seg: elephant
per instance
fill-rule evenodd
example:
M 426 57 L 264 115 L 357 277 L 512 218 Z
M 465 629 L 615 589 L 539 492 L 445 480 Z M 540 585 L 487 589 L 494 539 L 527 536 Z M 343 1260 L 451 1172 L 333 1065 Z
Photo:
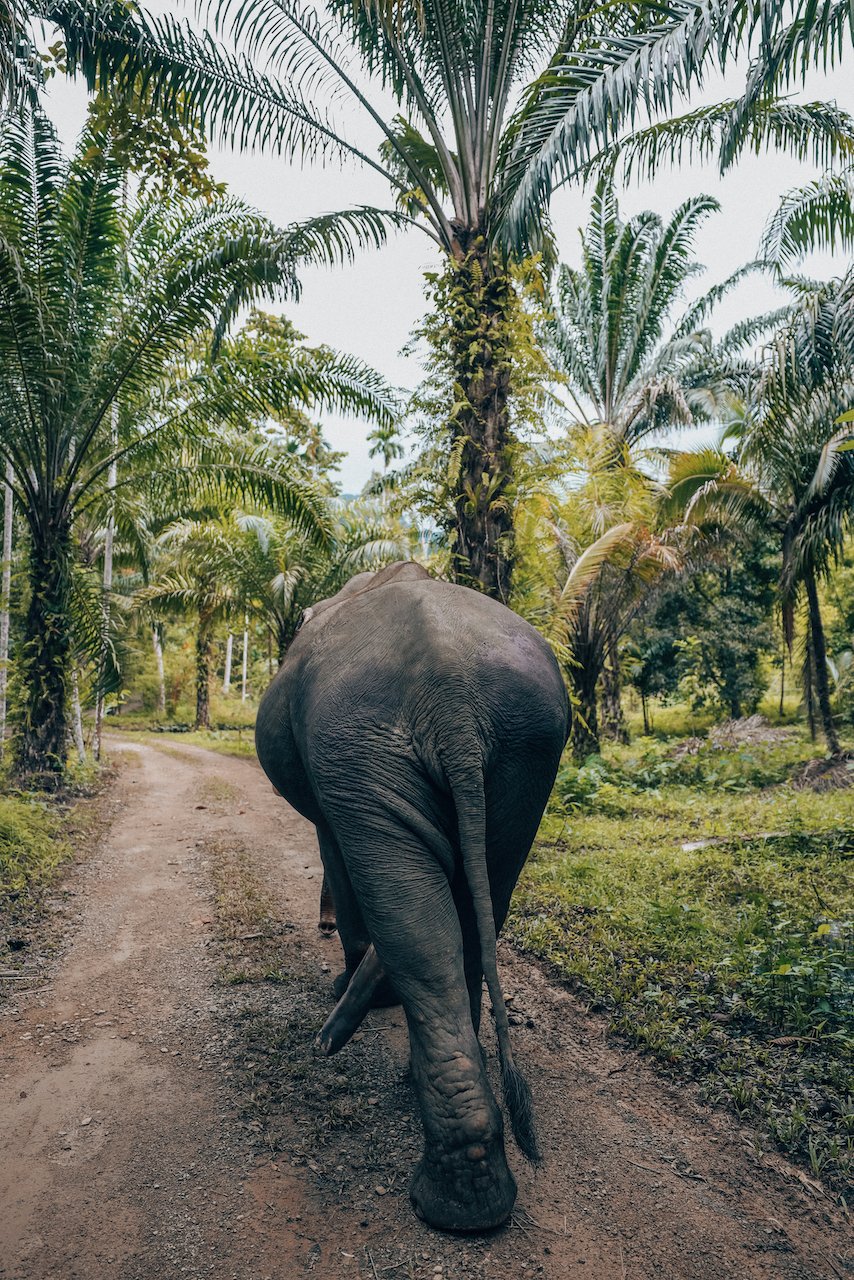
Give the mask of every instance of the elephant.
M 341 999 L 320 1034 L 319 1045 L 327 1054 L 338 1050 L 355 1031 L 383 983 L 390 983 L 405 1012 L 409 1032 L 411 1074 L 424 1129 L 424 1151 L 411 1179 L 410 1198 L 419 1217 L 438 1230 L 488 1230 L 508 1220 L 518 1191 L 505 1156 L 502 1115 L 491 1090 L 478 1037 L 484 978 L 494 1015 L 504 1102 L 519 1149 L 532 1161 L 540 1160 L 529 1087 L 514 1063 L 506 1008 L 497 971 L 496 939 L 549 797 L 570 725 L 567 692 L 553 653 L 536 630 L 508 608 L 474 589 L 437 580 L 415 562 L 399 562 L 377 572 L 357 574 L 337 594 L 307 609 L 284 662 L 260 702 L 256 726 L 256 753 L 275 790 L 316 826 L 323 868 L 334 902 L 345 967 L 336 987 Z

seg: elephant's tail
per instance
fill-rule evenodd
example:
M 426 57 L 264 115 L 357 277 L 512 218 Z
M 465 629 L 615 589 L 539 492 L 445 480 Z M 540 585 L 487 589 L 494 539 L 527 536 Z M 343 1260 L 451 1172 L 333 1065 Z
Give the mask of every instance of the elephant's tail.
M 486 859 L 486 823 L 483 778 L 481 771 L 460 777 L 446 769 L 456 809 L 464 871 L 472 898 L 478 929 L 482 967 L 494 1014 L 504 1099 L 515 1139 L 522 1153 L 535 1164 L 541 1160 L 534 1118 L 532 1095 L 527 1082 L 514 1063 L 507 1010 L 498 974 L 496 949 L 497 943 L 494 915 Z

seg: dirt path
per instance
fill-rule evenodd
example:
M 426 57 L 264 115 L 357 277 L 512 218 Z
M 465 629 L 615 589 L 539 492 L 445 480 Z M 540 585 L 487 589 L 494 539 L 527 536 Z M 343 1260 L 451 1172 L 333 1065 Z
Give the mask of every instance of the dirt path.
M 846 1229 L 829 1202 L 777 1157 L 758 1155 L 752 1136 L 657 1078 L 639 1058 L 605 1044 L 602 1024 L 508 950 L 503 957 L 506 989 L 512 995 L 517 1053 L 532 1082 L 545 1149 L 545 1167 L 534 1173 L 510 1151 L 521 1189 L 513 1225 L 490 1237 L 459 1239 L 436 1235 L 414 1219 L 404 1190 L 419 1141 L 406 1075 L 406 1040 L 399 1010 L 374 1012 L 359 1040 L 331 1062 L 314 1060 L 309 1043 L 329 1007 L 328 985 L 339 959 L 338 943 L 322 941 L 316 931 L 319 867 L 313 830 L 276 797 L 255 765 L 179 745 L 161 749 L 124 741 L 113 748 L 124 764 L 115 794 L 115 819 L 97 854 L 70 873 L 66 947 L 47 985 L 0 1007 L 0 1274 L 12 1280 L 160 1280 L 202 1276 L 225 1280 L 289 1280 L 294 1277 L 436 1280 L 460 1277 L 610 1280 L 814 1280 L 854 1275 Z

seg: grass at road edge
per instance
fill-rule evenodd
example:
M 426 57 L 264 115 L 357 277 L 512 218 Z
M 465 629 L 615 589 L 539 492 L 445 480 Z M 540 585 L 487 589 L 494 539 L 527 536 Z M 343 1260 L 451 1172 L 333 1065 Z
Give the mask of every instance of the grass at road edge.
M 109 732 L 118 736 L 125 736 L 130 740 L 139 741 L 167 750 L 173 741 L 177 746 L 186 745 L 199 747 L 232 757 L 244 759 L 255 759 L 254 725 L 210 730 L 136 728 L 114 720 L 109 723 Z
M 5 975 L 0 982 L 0 996 L 13 996 L 27 989 L 21 983 L 39 980 L 47 955 L 56 940 L 53 931 L 45 927 L 44 913 L 53 898 L 51 909 L 61 913 L 70 890 L 63 883 L 62 874 L 68 863 L 95 847 L 108 820 L 108 806 L 102 804 L 106 784 L 113 775 L 109 769 L 88 769 L 70 774 L 71 789 L 53 795 L 18 793 L 0 796 L 0 970 Z

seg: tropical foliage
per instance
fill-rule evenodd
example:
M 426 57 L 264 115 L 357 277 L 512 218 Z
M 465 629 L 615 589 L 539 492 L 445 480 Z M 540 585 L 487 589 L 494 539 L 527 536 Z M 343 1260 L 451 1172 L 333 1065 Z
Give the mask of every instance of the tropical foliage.
M 390 420 L 392 400 L 369 370 L 326 353 L 263 362 L 263 377 L 248 377 L 238 348 L 225 348 L 222 362 L 208 362 L 203 343 L 217 340 L 240 305 L 272 289 L 295 294 L 297 263 L 340 251 L 342 242 L 331 221 L 281 232 L 229 196 L 197 201 L 180 195 L 130 198 L 108 134 L 86 131 L 72 161 L 66 161 L 51 125 L 36 106 L 6 118 L 0 145 L 0 265 L 4 305 L 0 319 L 0 399 L 4 424 L 0 455 L 11 471 L 11 489 L 27 528 L 28 605 L 16 664 L 23 690 L 16 747 L 19 773 L 62 773 L 66 752 L 68 677 L 73 648 L 103 644 L 101 611 L 75 566 L 74 539 L 85 526 L 109 524 L 116 488 L 156 483 L 162 500 L 189 507 L 236 489 L 245 500 L 265 501 L 304 530 L 321 531 L 325 513 L 311 478 L 280 457 L 273 465 L 262 447 L 223 438 L 216 424 L 237 423 L 312 398 Z
M 715 341 L 707 324 L 716 305 L 760 263 L 749 263 L 687 307 L 681 316 L 673 315 L 689 281 L 703 270 L 694 253 L 695 237 L 707 218 L 718 210 L 717 202 L 701 195 L 684 202 L 667 221 L 648 210 L 623 223 L 613 182 L 602 179 L 596 188 L 588 224 L 581 237 L 582 264 L 578 270 L 562 264 L 557 273 L 552 317 L 545 326 L 545 341 L 554 366 L 563 377 L 575 412 L 583 423 L 601 424 L 614 439 L 631 449 L 653 436 L 720 418 L 734 394 L 744 387 L 751 366 L 744 353 L 747 346 L 780 319 L 782 314 L 753 317 Z
M 807 611 L 807 641 L 803 664 L 808 701 L 815 697 L 829 749 L 836 755 L 841 749 L 831 710 L 827 654 L 817 586 L 840 558 L 854 518 L 854 438 L 851 425 L 854 400 L 854 315 L 851 274 L 825 284 L 795 283 L 796 300 L 791 317 L 758 369 L 747 413 L 738 420 L 737 466 L 724 457 L 708 463 L 719 472 L 699 488 L 688 512 L 701 520 L 715 514 L 752 532 L 773 530 L 780 541 L 780 596 L 787 644 L 792 645 L 797 603 L 805 599 Z
M 402 215 L 422 228 L 441 249 L 446 263 L 444 287 L 455 320 L 448 333 L 448 356 L 455 373 L 445 426 L 454 506 L 450 559 L 455 577 L 507 600 L 513 567 L 512 325 L 516 299 L 508 261 L 551 252 L 549 208 L 553 190 L 595 168 L 615 163 L 628 148 L 631 164 L 659 162 L 665 157 L 721 155 L 726 164 L 744 147 L 790 146 L 826 161 L 851 147 L 850 121 L 827 104 L 797 106 L 754 94 L 748 111 L 728 102 L 685 117 L 675 113 L 706 72 L 758 38 L 767 43 L 785 19 L 777 6 L 704 3 L 620 4 L 596 9 L 574 0 L 557 6 L 539 0 L 478 3 L 474 7 L 425 0 L 417 6 L 355 4 L 334 0 L 322 15 L 297 0 L 231 0 L 213 10 L 218 29 L 234 41 L 230 49 L 167 16 L 155 19 L 107 0 L 87 7 L 67 0 L 41 10 L 63 29 L 69 66 L 83 70 L 92 85 L 111 75 L 121 91 L 143 79 L 156 107 L 235 142 L 268 146 L 291 157 L 351 159 L 384 175 Z M 379 156 L 350 143 L 335 110 L 343 99 L 375 129 Z M 638 137 L 633 126 L 642 105 L 655 123 Z M 377 105 L 379 90 L 390 91 L 398 111 L 390 115 Z M 379 222 L 390 215 L 377 208 L 371 214 Z

